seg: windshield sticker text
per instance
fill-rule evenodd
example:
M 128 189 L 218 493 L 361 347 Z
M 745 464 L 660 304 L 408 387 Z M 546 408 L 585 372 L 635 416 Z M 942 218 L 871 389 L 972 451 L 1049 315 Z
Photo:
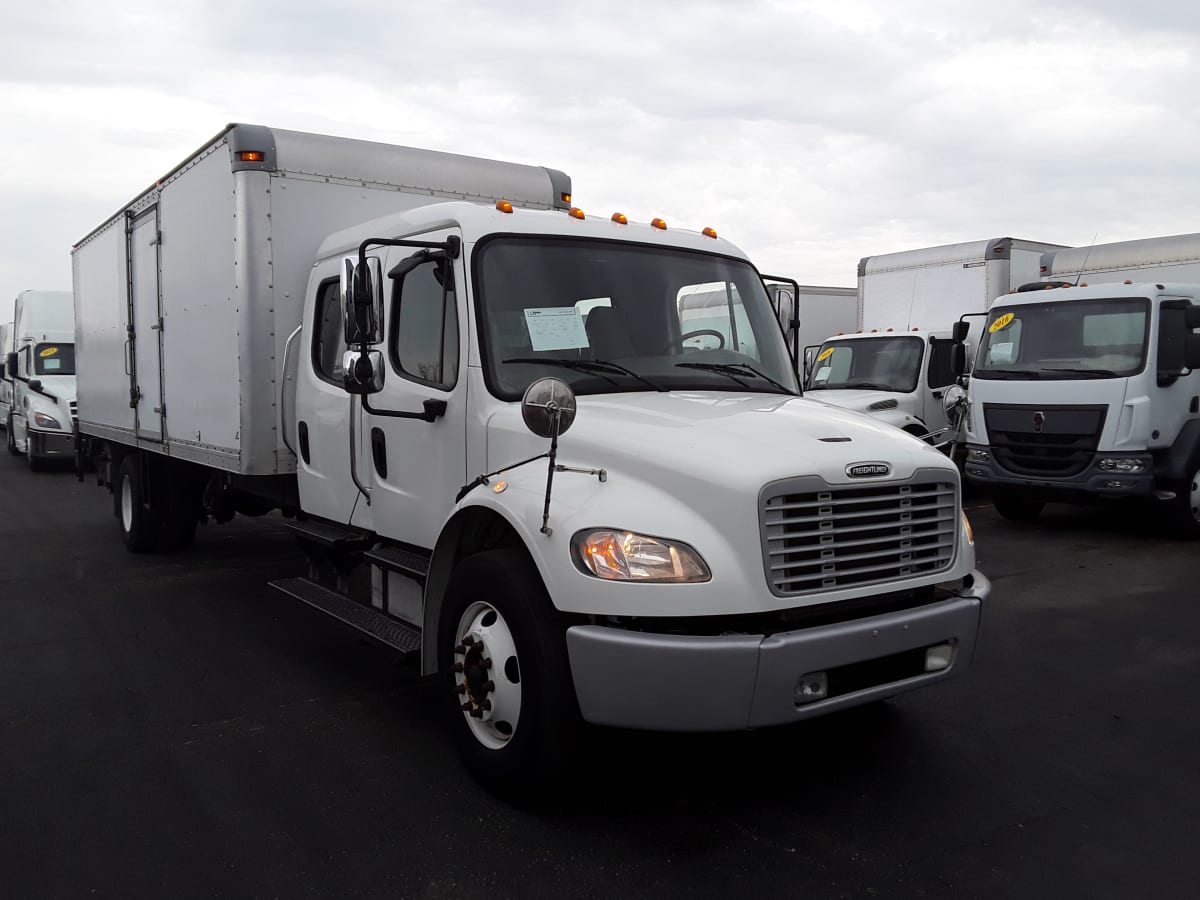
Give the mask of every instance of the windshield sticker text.
M 994 333 L 1002 330 L 1008 327 L 1014 321 L 1014 313 L 1009 312 L 996 319 L 989 327 L 989 333 Z
M 821 362 L 831 357 L 836 349 L 835 347 L 829 347 L 820 353 L 820 354 L 817 358 L 817 362 Z
M 39 356 L 42 358 L 47 358 L 55 355 L 59 352 L 57 347 L 48 347 L 40 351 Z

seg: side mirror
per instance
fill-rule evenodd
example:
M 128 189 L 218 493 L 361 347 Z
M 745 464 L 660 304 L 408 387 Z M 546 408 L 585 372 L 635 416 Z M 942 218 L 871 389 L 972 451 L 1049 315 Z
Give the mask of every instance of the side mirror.
M 1200 369 L 1200 334 L 1188 334 L 1185 338 L 1184 356 L 1185 358 L 1185 367 L 1189 369 Z
M 385 371 L 382 352 L 377 350 L 363 352 L 355 350 L 347 350 L 343 357 L 343 386 L 347 393 L 354 395 L 363 395 L 379 393 L 383 388 Z
M 30 379 L 28 382 L 28 387 L 32 390 L 36 392 L 41 392 L 43 388 L 42 382 L 38 379 Z
M 950 361 L 952 374 L 956 377 L 961 377 L 966 373 L 967 365 L 967 356 L 965 344 L 956 341 L 951 348 L 951 357 Z
M 965 341 L 970 329 L 970 324 L 962 319 L 954 323 L 952 331 L 952 340 L 957 343 L 961 343 Z
M 17 374 L 18 356 L 17 352 L 9 352 L 5 358 L 5 376 L 9 378 L 15 378 Z
M 382 342 L 383 301 L 382 266 L 378 257 L 367 257 L 365 268 L 357 264 L 357 256 L 346 256 L 343 261 L 340 277 L 340 291 L 343 313 L 343 333 L 347 345 L 364 344 L 377 344 Z
M 538 437 L 556 439 L 570 428 L 576 417 L 576 399 L 572 388 L 561 379 L 550 377 L 537 380 L 530 384 L 523 397 L 521 406 L 522 418 L 527 428 Z

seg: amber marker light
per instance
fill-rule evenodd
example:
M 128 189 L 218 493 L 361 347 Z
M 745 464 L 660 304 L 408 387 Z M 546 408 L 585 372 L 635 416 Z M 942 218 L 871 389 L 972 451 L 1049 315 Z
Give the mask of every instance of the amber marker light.
M 573 196 L 569 193 L 564 192 L 560 195 L 562 203 L 570 204 Z
M 650 223 L 652 227 L 662 230 L 667 230 L 667 224 L 663 219 L 659 218 L 654 218 Z
M 716 230 L 710 227 L 705 227 L 701 232 L 703 236 L 714 239 L 717 239 L 718 237 Z
M 575 207 L 571 207 L 568 212 L 568 215 L 574 218 L 581 220 L 585 219 L 585 215 L 583 211 L 579 208 Z
M 237 155 L 240 161 L 245 162 L 263 162 L 265 159 L 265 154 L 261 151 L 239 151 Z
M 619 212 L 615 212 L 610 219 L 614 222 L 623 225 L 628 225 L 628 219 L 626 215 Z
M 499 212 L 510 214 L 514 211 L 513 205 L 508 200 L 498 200 L 495 207 Z

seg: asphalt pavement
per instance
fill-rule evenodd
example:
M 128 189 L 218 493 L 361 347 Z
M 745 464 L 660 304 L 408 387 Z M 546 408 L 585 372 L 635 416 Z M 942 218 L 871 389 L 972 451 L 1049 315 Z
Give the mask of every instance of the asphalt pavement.
M 592 730 L 569 785 L 551 802 L 527 809 L 510 806 L 476 786 L 458 764 L 433 685 L 387 653 L 267 588 L 268 580 L 303 573 L 304 563 L 278 516 L 202 528 L 190 551 L 158 556 L 129 555 L 120 541 L 108 493 L 66 471 L 35 474 L 6 455 L 0 461 L 0 898 L 111 897 L 927 897 L 1197 897 L 1195 843 L 1200 827 L 1200 546 L 1163 535 L 1153 509 L 1051 507 L 1037 526 L 1007 524 L 982 500 L 971 500 L 980 567 L 995 583 L 973 669 L 957 680 L 876 706 L 783 729 L 702 737 Z

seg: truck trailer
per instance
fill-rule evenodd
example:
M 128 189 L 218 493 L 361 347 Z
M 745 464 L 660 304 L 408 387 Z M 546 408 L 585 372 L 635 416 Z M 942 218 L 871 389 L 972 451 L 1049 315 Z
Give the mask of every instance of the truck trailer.
M 953 364 L 955 323 L 963 321 L 968 357 L 980 324 L 992 300 L 1020 284 L 1037 280 L 1043 253 L 1061 246 L 1005 237 L 864 257 L 858 267 L 858 329 L 823 342 L 813 355 L 806 386 L 826 402 L 872 415 L 911 433 L 941 443 L 958 437 L 946 413 L 946 392 L 958 379 Z
M 1177 533 L 1200 537 L 1200 309 L 1200 234 L 1191 234 L 1063 250 L 1042 257 L 1043 283 L 1030 283 L 1012 295 L 1000 297 L 992 308 L 970 384 L 966 433 L 968 478 L 988 486 L 999 513 L 1013 520 L 1036 520 L 1047 501 L 1087 502 L 1136 497 L 1159 501 Z
M 278 580 L 274 588 L 419 661 L 421 673 L 438 678 L 468 770 L 484 783 L 517 790 L 573 763 L 566 741 L 578 723 L 673 731 L 739 730 L 796 721 L 938 682 L 969 667 L 989 582 L 977 569 L 957 471 L 940 453 L 859 417 L 803 398 L 762 278 L 742 252 L 711 229 L 698 233 L 616 215 L 594 217 L 571 205 L 571 180 L 551 169 L 248 125 L 231 125 L 80 241 L 73 250 L 80 384 L 80 447 L 110 490 L 120 535 L 133 552 L 174 549 L 190 542 L 198 521 L 283 510 L 310 560 L 308 576 Z M 731 299 L 715 331 L 742 336 L 721 346 L 695 346 L 684 299 L 716 286 Z
M 10 346 L 6 347 L 5 366 L 6 392 L 11 399 L 6 414 L 6 444 L 10 454 L 25 457 L 31 470 L 37 471 L 50 460 L 72 460 L 75 456 L 74 424 L 76 408 L 75 348 L 74 312 L 71 291 L 29 291 L 19 293 L 14 301 Z

